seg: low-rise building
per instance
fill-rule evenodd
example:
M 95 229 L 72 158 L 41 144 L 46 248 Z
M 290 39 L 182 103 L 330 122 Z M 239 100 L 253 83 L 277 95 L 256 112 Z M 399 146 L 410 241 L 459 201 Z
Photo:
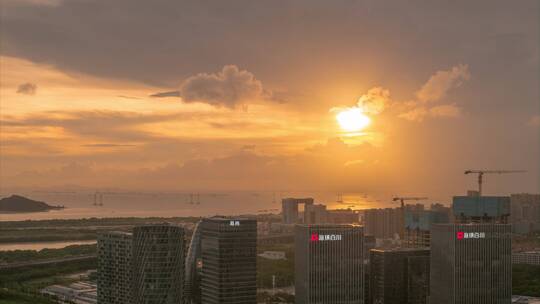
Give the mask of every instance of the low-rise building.
M 281 251 L 266 251 L 264 252 L 258 255 L 258 256 L 266 259 L 273 260 L 286 260 L 286 256 L 285 252 Z
M 540 265 L 540 251 L 529 251 L 525 252 L 518 252 L 512 253 L 512 264 L 521 264 L 536 265 Z
M 512 298 L 512 302 L 510 303 L 517 304 L 540 304 L 540 298 L 535 297 L 523 296 L 517 295 L 513 295 Z
M 78 304 L 97 304 L 97 288 L 96 284 L 82 281 L 80 282 L 73 283 L 67 286 L 55 285 L 49 286 L 41 290 L 42 294 L 55 297 L 61 301 L 66 302 Z

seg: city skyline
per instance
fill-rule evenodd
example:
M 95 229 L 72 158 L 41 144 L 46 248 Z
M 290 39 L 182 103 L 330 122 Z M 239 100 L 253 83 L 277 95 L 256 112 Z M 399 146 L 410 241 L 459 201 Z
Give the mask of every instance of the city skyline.
M 454 196 L 451 209 L 433 203 L 429 210 L 418 204 L 408 204 L 395 208 L 360 211 L 327 209 L 312 198 L 283 198 L 282 213 L 254 215 L 169 218 L 102 218 L 47 221 L 49 228 L 40 227 L 41 221 L 7 222 L 28 234 L 68 227 L 61 237 L 92 230 L 97 238 L 97 245 L 74 245 L 56 250 L 80 253 L 58 258 L 33 258 L 51 251 L 32 253 L 26 263 L 0 263 L 3 275 L 12 276 L 14 271 L 20 271 L 23 278 L 28 267 L 44 268 L 42 275 L 47 276 L 47 267 L 58 268 L 58 272 L 77 271 L 73 268 L 62 269 L 70 263 L 80 264 L 81 269 L 91 269 L 84 274 L 77 273 L 78 280 L 73 283 L 60 283 L 42 288 L 34 298 L 52 303 L 59 300 L 78 301 L 85 304 L 132 303 L 282 303 L 378 304 L 388 302 L 423 304 L 501 302 L 533 303 L 538 299 L 524 297 L 537 295 L 534 280 L 540 261 L 538 234 L 540 226 L 540 194 L 524 194 L 509 196 L 481 196 L 472 190 L 467 196 Z M 0 257 L 17 256 L 20 251 L 3 253 L 0 249 Z M 6 287 L 0 292 L 12 292 L 9 283 L 0 281 Z M 297 210 L 298 204 L 305 204 L 306 214 Z M 418 235 L 409 235 L 410 230 L 417 231 Z M 524 271 L 532 277 L 523 277 Z M 407 233 L 401 238 L 404 227 Z
M 474 0 L 288 0 L 206 0 L 0 0 L 0 304 L 459 304 L 540 304 L 540 0 Z

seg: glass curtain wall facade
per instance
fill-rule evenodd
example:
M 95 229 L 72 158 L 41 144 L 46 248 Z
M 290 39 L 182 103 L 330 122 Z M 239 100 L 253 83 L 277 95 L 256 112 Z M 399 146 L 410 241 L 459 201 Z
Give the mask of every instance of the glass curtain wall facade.
M 295 229 L 295 294 L 295 303 L 300 304 L 359 304 L 364 302 L 363 240 L 363 227 L 354 225 L 297 225 Z
M 127 304 L 131 303 L 131 285 L 132 273 L 131 269 L 132 255 L 132 234 L 123 232 L 107 232 L 99 235 L 97 245 L 98 259 L 97 276 L 97 291 L 98 303 L 117 304 Z
M 468 224 L 437 224 L 432 226 L 431 257 L 431 271 L 430 304 L 472 304 L 476 303 L 503 304 L 511 303 L 511 279 L 512 275 L 511 254 L 511 225 L 507 224 L 485 223 L 472 223 Z
M 178 226 L 165 224 L 147 225 L 135 227 L 133 231 L 133 304 L 181 304 L 183 300 L 184 280 L 185 271 L 184 264 L 185 260 L 184 247 L 184 229 Z
M 257 221 L 252 219 L 207 218 L 201 221 L 201 244 L 202 262 L 201 285 L 201 297 L 202 303 L 209 304 L 219 303 L 224 304 L 256 304 L 257 294 Z

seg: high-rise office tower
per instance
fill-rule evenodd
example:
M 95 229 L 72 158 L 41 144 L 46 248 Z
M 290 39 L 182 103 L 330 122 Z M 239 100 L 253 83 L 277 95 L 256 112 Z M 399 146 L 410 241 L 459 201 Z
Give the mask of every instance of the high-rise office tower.
M 357 224 L 359 221 L 359 214 L 358 212 L 351 209 L 337 209 L 333 210 L 328 210 L 327 213 L 327 223 L 332 224 Z
M 511 303 L 511 277 L 512 273 L 511 262 L 511 225 L 494 223 L 469 223 L 461 224 L 437 224 L 432 226 L 431 257 L 431 271 L 430 304 Z
M 426 304 L 429 291 L 429 259 L 430 253 L 428 248 L 397 248 L 395 249 L 374 249 L 370 251 L 370 294 L 372 302 L 367 304 Z
M 166 224 L 153 224 L 134 227 L 133 233 L 133 249 L 132 253 L 133 269 L 133 276 L 132 291 L 134 304 L 151 304 L 155 303 L 164 304 L 181 304 L 183 299 L 184 279 L 185 272 L 184 265 L 185 260 L 184 247 L 184 229 L 178 226 Z
M 282 211 L 283 223 L 288 224 L 293 224 L 298 223 L 298 204 L 304 204 L 304 206 L 313 205 L 315 199 L 311 198 L 283 198 L 282 201 Z
M 370 267 L 370 263 L 365 261 L 364 264 L 364 270 L 363 268 L 364 274 L 364 302 L 362 303 L 368 304 L 372 303 L 371 298 L 371 291 L 370 284 L 371 284 L 370 280 L 371 274 Z
M 257 257 L 257 221 L 252 219 L 207 218 L 201 221 L 201 246 L 202 262 L 201 285 L 201 299 L 203 304 L 255 304 L 257 295 L 256 273 Z
M 185 283 L 184 298 L 186 304 L 201 304 L 201 289 L 200 289 L 202 265 L 201 244 L 201 222 L 198 222 L 194 228 L 188 251 L 186 258 L 185 269 Z
M 510 196 L 511 208 L 511 219 L 513 232 L 517 233 L 526 234 L 535 231 L 540 231 L 540 194 L 532 194 L 523 193 L 519 194 L 513 194 Z
M 369 261 L 370 257 L 370 251 L 371 249 L 375 249 L 376 245 L 376 239 L 374 236 L 370 235 L 364 235 L 364 259 L 365 261 Z
M 430 285 L 429 281 L 430 277 L 430 254 L 422 256 L 423 255 L 416 256 L 412 256 L 407 258 L 407 273 L 408 271 L 407 280 L 408 291 L 407 296 L 407 303 L 429 303 L 429 291 Z
M 365 233 L 375 236 L 377 238 L 394 238 L 401 230 L 399 223 L 401 223 L 402 214 L 400 208 L 386 208 L 384 209 L 368 209 L 364 211 L 364 215 L 363 217 L 364 221 Z
M 119 232 L 107 232 L 99 235 L 97 245 L 98 259 L 97 276 L 97 291 L 98 303 L 115 304 L 127 304 L 131 303 L 131 283 L 132 273 L 131 269 L 132 237 L 131 233 Z
M 511 302 L 512 287 L 511 282 L 511 225 L 507 224 L 510 211 L 510 201 L 508 197 L 470 196 L 458 196 L 453 199 L 453 212 L 456 224 L 436 224 L 431 227 L 431 257 L 430 304 L 507 303 Z
M 306 204 L 304 210 L 304 223 L 307 224 L 317 224 L 326 223 L 327 221 L 327 210 L 325 205 L 319 204 Z
M 300 304 L 312 304 L 316 303 L 333 304 L 360 304 L 364 302 L 363 240 L 363 227 L 353 225 L 297 225 L 295 229 L 295 303 Z

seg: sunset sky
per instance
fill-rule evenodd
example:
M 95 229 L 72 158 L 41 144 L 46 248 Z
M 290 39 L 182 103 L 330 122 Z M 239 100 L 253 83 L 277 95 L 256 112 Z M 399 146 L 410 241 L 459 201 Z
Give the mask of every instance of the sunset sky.
M 485 194 L 540 192 L 540 3 L 535 0 L 507 1 L 358 1 L 346 0 L 257 1 L 3 0 L 1 13 L 0 78 L 0 190 L 77 187 L 152 190 L 274 190 L 280 189 L 402 193 L 444 198 L 476 188 L 476 177 L 463 175 L 465 169 L 528 169 L 528 173 L 486 177 Z M 336 114 L 356 108 L 371 121 L 365 128 L 349 132 L 336 121 Z

